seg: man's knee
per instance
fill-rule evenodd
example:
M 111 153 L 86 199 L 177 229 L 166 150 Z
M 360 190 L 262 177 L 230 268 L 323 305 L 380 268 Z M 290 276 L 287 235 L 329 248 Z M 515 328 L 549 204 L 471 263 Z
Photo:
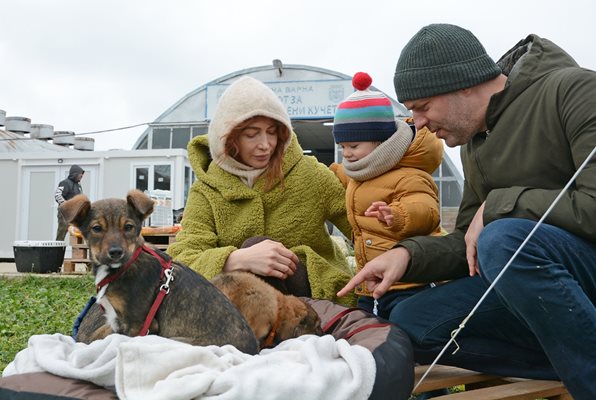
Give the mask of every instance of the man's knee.
M 479 237 L 478 242 L 479 247 L 486 245 L 490 247 L 495 243 L 504 242 L 523 242 L 536 223 L 535 221 L 518 218 L 504 218 L 492 222 L 485 226 Z
M 484 228 L 479 237 L 477 245 L 477 254 L 480 267 L 482 272 L 489 275 L 493 275 L 497 273 L 502 269 L 526 238 L 536 223 L 535 221 L 516 218 L 506 218 L 491 222 Z
M 424 342 L 425 336 L 423 332 L 427 329 L 421 321 L 420 315 L 416 306 L 408 307 L 407 304 L 407 300 L 396 305 L 391 311 L 388 317 L 389 321 L 395 324 L 407 334 L 413 343 L 420 345 Z

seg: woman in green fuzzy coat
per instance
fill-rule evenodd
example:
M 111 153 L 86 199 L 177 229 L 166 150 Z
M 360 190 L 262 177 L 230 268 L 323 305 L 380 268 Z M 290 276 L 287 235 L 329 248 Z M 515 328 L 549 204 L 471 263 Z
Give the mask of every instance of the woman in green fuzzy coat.
M 181 231 L 168 251 L 175 259 L 186 264 L 209 279 L 222 272 L 240 270 L 254 273 L 290 294 L 327 299 L 350 305 L 354 303 L 355 298 L 339 299 L 335 295 L 351 278 L 352 274 L 345 257 L 329 235 L 325 222 L 330 221 L 347 236 L 351 237 L 351 229 L 346 216 L 344 188 L 331 171 L 313 157 L 304 155 L 291 126 L 291 121 L 284 107 L 272 90 L 254 78 L 242 77 L 229 86 L 220 99 L 207 135 L 195 137 L 188 145 L 189 159 L 197 177 L 191 189 L 185 208 Z

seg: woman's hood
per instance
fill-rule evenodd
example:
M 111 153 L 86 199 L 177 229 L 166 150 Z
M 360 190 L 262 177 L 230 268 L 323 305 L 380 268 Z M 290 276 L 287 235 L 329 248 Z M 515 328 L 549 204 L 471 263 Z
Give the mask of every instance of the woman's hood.
M 261 82 L 251 77 L 246 76 L 237 80 L 226 89 L 219 100 L 213 118 L 210 123 L 207 136 L 212 159 L 220 164 L 225 157 L 224 150 L 226 137 L 234 127 L 252 117 L 262 116 L 271 118 L 283 124 L 292 132 L 291 121 L 284 106 L 272 90 Z M 289 144 L 289 139 L 286 148 Z

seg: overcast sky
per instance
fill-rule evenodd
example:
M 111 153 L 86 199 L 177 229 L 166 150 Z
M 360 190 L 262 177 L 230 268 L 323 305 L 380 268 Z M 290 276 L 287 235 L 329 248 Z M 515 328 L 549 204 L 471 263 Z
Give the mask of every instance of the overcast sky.
M 425 24 L 440 22 L 459 24 L 475 33 L 495 60 L 530 32 L 552 40 L 566 50 L 584 67 L 596 70 L 596 3 L 592 0 L 512 0 L 490 1 L 421 0 L 411 1 L 385 0 L 374 1 L 326 0 L 275 1 L 181 0 L 158 1 L 152 0 L 0 0 L 0 107 L 9 116 L 31 117 L 32 123 L 53 125 L 55 130 L 69 130 L 81 133 L 133 125 L 152 121 L 187 93 L 216 78 L 241 69 L 270 64 L 276 58 L 287 64 L 302 64 L 334 70 L 350 75 L 358 71 L 366 71 L 373 77 L 373 85 L 395 98 L 392 80 L 396 62 L 403 45 Z M 95 150 L 130 149 L 145 126 L 113 133 L 95 135 Z M 451 157 L 459 157 L 457 151 L 449 151 Z

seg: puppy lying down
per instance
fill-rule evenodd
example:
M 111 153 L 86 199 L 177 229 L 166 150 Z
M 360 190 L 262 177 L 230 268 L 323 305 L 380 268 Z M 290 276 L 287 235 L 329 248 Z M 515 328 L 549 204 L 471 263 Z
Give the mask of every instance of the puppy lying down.
M 224 293 L 237 308 L 247 321 L 259 342 L 261 348 L 273 347 L 285 340 L 307 334 L 322 335 L 321 322 L 319 317 L 312 307 L 293 295 L 285 295 L 252 273 L 238 271 L 219 274 L 213 278 L 211 282 Z

